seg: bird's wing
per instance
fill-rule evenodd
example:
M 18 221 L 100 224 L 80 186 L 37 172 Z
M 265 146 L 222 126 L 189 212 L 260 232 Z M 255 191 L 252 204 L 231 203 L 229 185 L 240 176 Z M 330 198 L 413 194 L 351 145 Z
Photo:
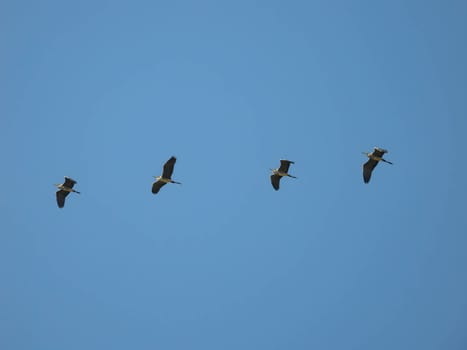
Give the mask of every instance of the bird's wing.
M 294 162 L 293 161 L 285 160 L 280 160 L 281 166 L 280 164 L 279 171 L 283 173 L 287 173 L 289 169 L 290 164 L 294 164 Z
M 66 187 L 71 188 L 77 183 L 77 182 L 69 177 L 65 177 L 65 181 L 63 185 Z
M 271 179 L 271 183 L 273 187 L 276 191 L 279 190 L 279 187 L 281 176 L 272 174 L 270 177 Z
M 65 197 L 70 193 L 62 190 L 58 190 L 56 193 L 56 196 L 57 204 L 59 208 L 63 208 L 65 203 Z
M 159 181 L 154 182 L 152 186 L 152 192 L 153 194 L 157 194 L 162 187 L 167 183 L 164 182 L 159 180 Z
M 174 169 L 175 161 L 176 163 L 176 158 L 172 156 L 168 161 L 164 164 L 162 177 L 168 179 L 170 179 L 172 175 Z
M 378 163 L 378 161 L 371 159 L 369 159 L 363 166 L 363 174 L 364 182 L 367 183 L 370 181 L 371 175 L 373 170 L 376 166 Z

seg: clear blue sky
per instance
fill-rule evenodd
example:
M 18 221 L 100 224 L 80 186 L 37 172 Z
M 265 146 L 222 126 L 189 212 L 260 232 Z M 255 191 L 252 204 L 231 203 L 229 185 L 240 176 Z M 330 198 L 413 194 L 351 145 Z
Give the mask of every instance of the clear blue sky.
M 467 128 L 467 1 L 270 1 L 4 1 L 0 2 L 0 142 L 2 164 L 0 174 L 0 349 L 5 350 L 159 349 L 164 350 L 314 349 L 327 350 L 465 350 L 467 346 L 467 168 L 464 151 Z M 387 147 L 393 165 L 379 164 L 369 185 L 362 184 L 363 152 L 375 146 Z M 178 157 L 174 178 L 184 185 L 166 185 L 157 196 L 151 194 L 152 175 L 160 175 L 162 165 L 172 154 Z M 280 157 L 296 161 L 290 171 L 299 179 L 283 179 L 281 191 L 272 190 L 268 169 L 278 166 Z M 62 182 L 65 174 L 75 179 L 81 195 L 70 195 L 63 210 L 56 208 L 54 183 Z

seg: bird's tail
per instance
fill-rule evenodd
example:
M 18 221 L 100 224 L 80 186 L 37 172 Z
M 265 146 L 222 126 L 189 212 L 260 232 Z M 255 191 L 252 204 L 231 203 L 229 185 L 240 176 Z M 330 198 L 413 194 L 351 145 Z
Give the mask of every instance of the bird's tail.
M 75 190 L 72 191 L 75 193 L 80 194 L 80 192 Z
M 172 180 L 171 182 L 175 184 L 180 184 L 180 185 L 183 183 L 175 181 Z
M 297 177 L 289 174 L 286 176 L 297 179 Z
M 393 165 L 393 163 L 382 158 L 381 160 L 386 163 Z

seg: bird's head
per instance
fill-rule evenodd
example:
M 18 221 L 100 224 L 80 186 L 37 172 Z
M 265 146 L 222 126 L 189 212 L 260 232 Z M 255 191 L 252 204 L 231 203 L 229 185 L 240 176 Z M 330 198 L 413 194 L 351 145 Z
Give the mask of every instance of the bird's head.
M 278 173 L 279 172 L 279 168 L 274 168 L 276 169 L 270 169 L 272 175 L 274 175 Z

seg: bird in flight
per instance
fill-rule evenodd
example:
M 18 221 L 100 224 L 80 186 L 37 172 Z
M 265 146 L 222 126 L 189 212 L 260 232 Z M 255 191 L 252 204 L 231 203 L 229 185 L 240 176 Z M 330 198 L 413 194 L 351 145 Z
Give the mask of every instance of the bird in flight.
M 272 186 L 276 191 L 279 190 L 280 180 L 284 176 L 288 177 L 295 178 L 297 177 L 288 174 L 288 169 L 289 171 L 290 164 L 294 164 L 294 162 L 289 160 L 285 160 L 283 159 L 279 161 L 281 164 L 279 168 L 275 169 L 271 169 L 272 173 L 270 177 Z
M 164 165 L 163 168 L 163 172 L 161 176 L 154 176 L 156 179 L 152 186 L 152 192 L 153 194 L 157 194 L 162 187 L 168 183 L 182 184 L 179 182 L 177 182 L 171 179 L 172 174 L 174 169 L 174 166 L 176 162 L 176 157 L 172 156 Z
M 57 193 L 56 191 L 56 196 L 57 204 L 59 208 L 63 208 L 65 204 L 65 199 L 71 191 L 72 192 L 79 194 L 81 193 L 73 189 L 73 187 L 77 182 L 69 177 L 64 176 L 65 182 L 61 184 L 55 184 L 55 185 L 58 189 Z
M 392 165 L 393 163 L 384 159 L 383 157 L 385 153 L 388 153 L 388 151 L 384 149 L 376 147 L 375 146 L 373 152 L 370 153 L 366 152 L 361 152 L 366 155 L 369 159 L 366 163 L 363 164 L 363 175 L 364 183 L 369 183 L 372 173 L 374 169 L 380 161 L 387 163 Z

